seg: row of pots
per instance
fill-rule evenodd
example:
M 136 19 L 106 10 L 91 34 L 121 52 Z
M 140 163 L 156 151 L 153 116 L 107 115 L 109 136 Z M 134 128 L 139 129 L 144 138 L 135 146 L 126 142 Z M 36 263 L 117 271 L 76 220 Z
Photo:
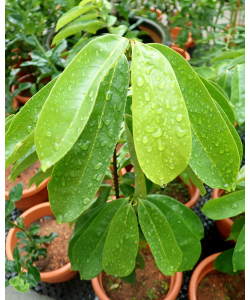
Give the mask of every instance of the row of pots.
M 189 286 L 189 300 L 196 300 L 196 291 L 201 280 L 206 275 L 214 269 L 214 259 L 221 253 L 217 253 L 208 257 L 198 265 L 192 275 Z M 78 271 L 71 271 L 71 267 L 70 262 L 64 266 L 56 270 L 48 272 L 41 272 L 40 274 L 42 282 L 54 283 L 65 282 L 70 280 L 77 275 Z M 36 220 L 45 216 L 49 216 L 53 215 L 48 201 L 47 203 L 42 203 L 31 208 L 25 212 L 20 216 L 24 218 L 23 220 L 25 227 L 36 221 Z M 182 279 L 183 275 L 182 272 L 176 272 L 174 276 L 171 276 L 169 290 L 164 300 L 174 300 L 178 295 L 180 291 L 182 283 Z M 6 255 L 9 260 L 13 260 L 13 251 L 15 246 L 17 242 L 16 233 L 21 230 L 12 228 L 9 232 L 6 241 Z M 104 290 L 102 282 L 102 273 L 97 277 L 92 280 L 92 284 L 95 292 L 99 299 L 104 300 L 109 300 L 109 299 Z

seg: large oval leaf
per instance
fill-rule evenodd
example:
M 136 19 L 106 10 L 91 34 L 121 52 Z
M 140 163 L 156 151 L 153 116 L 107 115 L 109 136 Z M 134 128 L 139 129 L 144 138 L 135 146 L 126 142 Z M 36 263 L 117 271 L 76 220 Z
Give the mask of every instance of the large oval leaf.
M 190 124 L 185 103 L 173 70 L 167 59 L 158 51 L 147 45 L 136 43 L 133 49 L 132 64 L 132 98 L 133 120 L 133 132 L 136 152 L 140 166 L 147 177 L 152 181 L 158 184 L 162 184 L 167 183 L 174 179 L 177 175 L 185 169 L 188 164 L 191 154 L 191 137 Z
M 240 190 L 216 199 L 213 199 L 208 202 L 203 206 L 202 211 L 208 218 L 215 220 L 220 220 L 238 215 L 244 212 L 245 210 L 245 190 Z
M 58 78 L 55 78 L 30 99 L 21 110 L 17 113 L 12 121 L 10 126 L 5 136 L 5 150 L 6 168 L 11 164 L 15 163 L 18 159 L 22 157 L 26 152 L 21 150 L 27 145 L 27 141 L 31 141 L 30 146 L 28 146 L 28 151 L 34 144 L 34 132 L 36 125 L 37 120 L 41 110 L 52 88 L 56 82 Z
M 42 110 L 37 123 L 35 138 L 36 149 L 41 162 L 42 170 L 44 171 L 54 164 L 66 154 L 72 147 L 81 133 L 86 124 L 93 109 L 101 81 L 113 65 L 121 56 L 128 44 L 128 40 L 115 35 L 106 35 L 93 40 L 81 50 L 64 71 L 53 88 Z
M 163 214 L 169 223 L 175 237 L 176 242 L 178 246 L 182 253 L 182 260 L 181 264 L 178 269 L 179 272 L 188 270 L 192 269 L 195 264 L 198 260 L 200 256 L 201 252 L 201 248 L 200 239 L 202 239 L 204 235 L 203 230 L 203 226 L 198 216 L 191 210 L 184 205 L 180 203 L 174 199 L 163 195 L 148 195 L 147 199 L 157 207 Z
M 240 158 L 237 146 L 233 137 L 224 119 L 221 115 L 215 103 L 196 73 L 183 57 L 173 50 L 163 45 L 157 44 L 150 45 L 159 50 L 167 57 L 173 68 L 179 84 L 188 110 L 192 131 L 192 155 L 189 164 L 194 171 L 201 180 L 213 188 L 229 189 L 236 179 L 240 165 Z
M 116 275 L 122 277 L 128 276 L 134 269 L 136 261 L 136 256 L 138 251 L 139 239 L 139 232 L 138 228 L 137 217 L 130 203 L 119 210 L 111 222 L 108 234 L 103 251 L 103 265 L 104 271 L 111 275 Z
M 124 55 L 123 55 L 113 69 L 111 69 L 100 86 L 94 108 L 89 120 L 81 135 L 73 147 L 62 160 L 56 163 L 48 186 L 51 208 L 56 217 L 59 222 L 69 222 L 77 218 L 81 213 L 92 205 L 92 199 L 95 195 L 102 181 L 111 159 L 117 141 L 125 107 L 127 90 L 129 81 L 129 74 L 128 63 Z
M 139 222 L 144 235 L 149 245 L 153 255 L 156 263 L 161 272 L 166 275 L 173 275 L 178 269 L 181 264 L 182 260 L 182 253 L 178 246 L 172 229 L 167 219 L 161 211 L 152 203 L 146 200 L 140 200 L 138 209 L 139 217 Z
M 120 199 L 111 202 L 105 206 L 93 220 L 90 224 L 88 221 L 88 226 L 84 228 L 86 230 L 78 230 L 74 239 L 78 237 L 72 248 L 72 257 L 74 257 L 75 263 L 80 273 L 81 279 L 89 280 L 95 277 L 103 270 L 102 261 L 102 255 L 105 242 L 111 222 L 119 210 L 123 205 L 127 203 L 127 200 L 120 200 Z

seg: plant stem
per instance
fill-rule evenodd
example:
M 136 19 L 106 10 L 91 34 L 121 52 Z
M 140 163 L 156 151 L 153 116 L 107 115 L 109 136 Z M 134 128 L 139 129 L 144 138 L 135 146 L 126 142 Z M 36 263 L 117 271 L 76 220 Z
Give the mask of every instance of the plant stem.
M 58 71 L 56 67 L 50 60 L 46 55 L 46 53 L 44 49 L 35 35 L 36 34 L 32 34 L 32 36 L 34 39 L 41 52 L 42 52 L 44 56 L 48 62 L 49 64 L 55 72 L 59 72 Z
M 233 27 L 232 38 L 234 37 L 236 24 L 237 20 L 237 17 L 239 9 L 240 4 L 240 0 L 238 0 L 237 3 L 236 11 L 235 14 Z M 233 42 L 231 42 L 230 47 L 231 49 L 233 45 Z
M 113 173 L 114 177 L 115 193 L 116 199 L 120 198 L 119 197 L 119 188 L 118 181 L 117 166 L 116 151 L 116 146 L 114 151 L 113 158 Z

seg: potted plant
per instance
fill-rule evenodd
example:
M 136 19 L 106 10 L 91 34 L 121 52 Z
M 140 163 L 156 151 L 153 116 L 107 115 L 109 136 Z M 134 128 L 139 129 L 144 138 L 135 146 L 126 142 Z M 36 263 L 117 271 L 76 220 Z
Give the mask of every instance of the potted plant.
M 166 46 L 158 44 L 145 45 L 133 39 L 129 40 L 118 35 L 108 34 L 92 40 L 79 52 L 59 77 L 54 79 L 28 101 L 20 113 L 15 116 L 6 134 L 6 166 L 18 160 L 34 146 L 40 162 L 43 176 L 52 176 L 48 185 L 50 205 L 58 223 L 75 222 L 75 229 L 70 241 L 68 251 L 72 270 L 79 270 L 82 279 L 93 279 L 104 270 L 109 274 L 124 278 L 135 271 L 139 240 L 139 234 L 148 243 L 158 267 L 163 274 L 170 275 L 190 269 L 196 264 L 201 252 L 200 240 L 203 236 L 203 226 L 196 214 L 184 205 L 169 197 L 162 195 L 148 195 L 147 179 L 161 185 L 165 185 L 189 167 L 193 178 L 214 188 L 223 188 L 230 190 L 237 176 L 242 154 L 237 133 L 227 117 L 228 101 L 221 107 L 202 82 L 199 77 L 182 56 Z M 128 146 L 135 173 L 135 187 L 129 196 L 106 203 L 105 197 L 97 201 L 94 197 L 105 175 L 115 148 L 123 118 L 130 80 L 130 73 L 127 59 L 131 59 L 132 115 L 126 114 L 124 120 Z M 29 111 L 29 133 L 20 126 L 24 121 L 24 116 Z M 225 170 L 224 165 L 230 161 L 230 168 Z M 217 142 L 224 154 L 218 151 Z M 207 162 L 205 167 L 201 161 Z
M 56 232 L 48 232 L 52 226 L 52 222 L 43 221 L 43 217 L 53 216 L 53 214 L 48 203 L 37 205 L 28 210 L 19 217 L 17 219 L 15 223 L 8 219 L 8 216 L 15 207 L 14 203 L 19 201 L 21 199 L 22 191 L 22 184 L 18 183 L 10 192 L 10 198 L 5 207 L 6 230 L 9 230 L 6 241 L 6 250 L 7 260 L 5 264 L 6 271 L 17 272 L 17 276 L 12 277 L 6 284 L 11 284 L 17 291 L 24 292 L 28 291 L 30 287 L 35 287 L 37 282 L 44 282 L 55 283 L 68 281 L 78 273 L 70 270 L 70 264 L 69 262 L 63 266 L 52 271 L 46 271 L 46 264 L 52 265 L 54 252 L 52 252 L 51 247 L 55 238 L 59 236 Z M 60 230 L 60 237 L 65 238 L 62 235 L 62 230 L 57 226 L 56 231 Z M 61 260 L 64 260 L 61 253 L 57 254 Z M 44 272 L 39 271 L 45 263 Z M 48 233 L 47 235 L 39 233 L 40 231 Z M 60 248 L 64 247 L 61 241 L 60 243 Z M 40 220 L 39 226 L 35 221 Z M 45 260 L 48 254 L 50 256 L 47 260 Z M 54 264 L 52 267 L 55 268 Z

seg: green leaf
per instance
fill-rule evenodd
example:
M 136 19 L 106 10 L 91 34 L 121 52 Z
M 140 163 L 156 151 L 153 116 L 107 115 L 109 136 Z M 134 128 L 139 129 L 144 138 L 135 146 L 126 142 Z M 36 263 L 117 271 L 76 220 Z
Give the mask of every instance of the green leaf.
M 160 52 L 149 46 L 136 42 L 133 51 L 132 67 L 133 117 L 133 131 L 136 154 L 140 165 L 143 171 L 148 178 L 155 183 L 162 185 L 171 181 L 185 169 L 188 164 L 191 154 L 191 135 L 190 126 L 187 109 L 181 92 L 173 70 L 169 62 Z M 162 46 L 164 51 L 167 46 Z M 169 147 L 170 142 L 173 146 Z
M 18 245 L 16 245 L 13 251 L 13 256 L 14 260 L 18 261 L 20 258 L 20 251 Z
M 139 222 L 144 235 L 149 245 L 153 255 L 156 263 L 161 272 L 166 275 L 173 275 L 177 271 L 181 264 L 182 260 L 182 253 L 178 246 L 172 229 L 168 221 L 162 212 L 152 203 L 146 200 L 140 200 L 139 203 L 138 214 L 139 212 Z
M 174 235 L 177 244 L 182 253 L 182 262 L 178 269 L 179 272 L 189 270 L 193 267 L 198 260 L 200 256 L 201 252 L 201 246 L 200 241 L 204 235 L 203 226 L 200 220 L 196 214 L 191 210 L 184 205 L 180 203 L 174 199 L 163 195 L 148 195 L 147 199 L 157 207 L 163 214 L 169 223 Z M 182 232 L 185 232 L 185 243 L 183 240 Z
M 22 279 L 18 277 L 14 277 L 9 280 L 9 281 L 11 285 L 12 285 L 14 289 L 22 293 L 24 293 L 28 291 L 30 287 L 30 284 L 28 283 L 24 283 L 23 279 Z
M 193 67 L 193 68 L 195 71 L 197 73 L 203 77 L 207 79 L 214 77 L 216 74 L 212 71 L 210 67 L 209 67 L 203 66 L 205 67 Z
M 238 65 L 235 67 L 232 79 L 231 98 L 232 103 L 234 106 L 234 110 L 236 118 L 237 124 L 242 125 L 245 121 L 245 64 L 240 64 L 242 65 Z
M 98 29 L 102 28 L 104 23 L 102 21 L 98 20 L 77 20 L 68 25 L 63 29 L 54 37 L 52 42 L 52 46 L 59 43 L 62 40 L 68 37 L 69 36 L 76 34 L 77 32 L 84 31 L 95 34 Z
M 220 220 L 231 217 L 236 216 L 244 212 L 245 210 L 245 190 L 240 190 L 215 199 L 213 199 L 208 202 L 203 206 L 202 211 L 208 218 L 215 220 Z
M 129 275 L 124 277 L 120 277 L 121 279 L 122 280 L 130 284 L 132 284 L 136 282 L 136 275 L 135 268 L 130 275 L 129 273 Z
M 5 118 L 5 134 L 7 132 L 13 120 L 13 118 L 16 116 L 13 114 L 11 115 L 9 115 L 9 116 Z
M 138 227 L 137 218 L 131 204 L 128 204 L 120 209 L 116 214 L 112 220 L 110 226 L 103 250 L 103 257 L 102 261 L 103 267 L 105 272 L 111 275 L 116 275 L 122 277 L 128 276 L 135 269 L 136 258 L 138 250 L 139 240 L 139 234 Z
M 18 160 L 13 167 L 12 166 L 11 173 L 9 179 L 10 180 L 15 180 L 17 176 L 34 163 L 38 160 L 38 157 L 35 148 L 35 146 L 32 146 L 23 157 Z
M 38 233 L 40 229 L 39 225 L 35 223 L 36 224 L 31 225 L 29 229 L 29 235 L 37 234 Z
M 64 156 L 72 147 L 80 135 L 88 120 L 93 109 L 101 81 L 108 72 L 121 56 L 128 44 L 128 40 L 114 35 L 107 35 L 96 38 L 83 48 L 63 72 L 52 90 L 40 114 L 36 129 L 35 140 L 36 148 L 42 167 L 43 172 Z M 57 106 L 59 100 L 63 105 Z M 108 94 L 107 97 L 112 97 L 112 94 Z M 121 83 L 116 83 L 121 88 Z
M 245 225 L 244 225 L 240 233 L 236 244 L 235 247 L 233 255 L 233 267 L 235 272 L 241 270 L 245 270 Z
M 57 77 L 43 88 L 27 102 L 23 108 L 16 114 L 5 136 L 5 148 L 6 168 L 11 164 L 13 164 L 16 160 L 20 158 L 34 145 L 34 131 L 38 117 L 40 113 L 41 109 L 57 79 Z
M 169 60 L 173 68 L 179 84 L 188 110 L 192 131 L 192 155 L 189 164 L 197 176 L 205 183 L 211 187 L 226 189 L 230 187 L 236 179 L 240 165 L 240 159 L 237 146 L 232 135 L 212 98 L 198 76 L 185 59 L 173 50 L 160 44 L 152 44 L 152 46 L 162 52 Z
M 83 7 L 84 5 L 89 3 L 93 1 L 91 0 L 82 0 L 78 5 L 78 6 Z
M 15 208 L 14 202 L 10 201 L 7 201 L 5 205 L 5 218 L 9 216 L 9 215 Z
M 107 16 L 107 22 L 106 20 L 107 26 L 108 27 L 113 26 L 116 22 L 117 21 L 117 17 L 110 15 Z M 111 33 L 113 33 L 112 31 Z
M 184 173 L 186 173 L 196 187 L 199 189 L 201 196 L 204 196 L 206 194 L 206 190 L 203 183 L 194 172 L 190 166 L 188 165 L 186 169 L 185 168 Z
M 231 92 L 231 84 L 233 72 L 233 70 L 226 70 L 226 72 L 222 75 L 221 76 L 217 82 L 217 83 L 226 93 L 230 98 Z
M 102 261 L 102 255 L 105 242 L 111 222 L 122 206 L 128 202 L 123 199 L 118 199 L 107 204 L 92 221 L 93 222 L 88 222 L 88 226 L 86 226 L 78 230 L 76 235 L 74 236 L 75 242 L 72 249 L 72 255 L 75 259 L 74 267 L 72 264 L 72 269 L 75 269 L 75 264 L 79 270 L 81 279 L 89 280 L 95 277 L 103 270 Z
M 116 34 L 122 36 L 125 34 L 128 29 L 128 27 L 124 25 L 120 25 L 116 27 L 110 27 L 110 31 L 112 34 Z
M 11 200 L 13 202 L 19 201 L 21 199 L 23 191 L 23 183 L 21 183 L 23 182 L 19 183 L 12 188 L 9 193 L 9 200 Z
M 40 277 L 40 273 L 38 269 L 34 266 L 29 266 L 28 269 L 28 274 L 32 275 L 34 279 L 36 282 L 40 282 L 41 278 Z
M 24 29 L 24 21 L 21 15 L 20 15 L 16 13 L 11 13 L 13 14 L 8 14 L 8 16 L 7 17 L 9 22 L 15 25 L 17 25 L 23 29 Z
M 71 150 L 55 166 L 48 186 L 51 208 L 56 217 L 59 222 L 68 222 L 77 218 L 81 213 L 92 205 L 94 196 L 95 196 L 108 168 L 117 140 L 125 106 L 126 98 L 126 94 L 129 78 L 129 71 L 127 61 L 124 54 L 114 67 L 109 72 L 100 86 L 94 108 L 89 120 L 81 135 Z M 111 113 L 113 115 L 112 122 L 110 118 Z
M 235 122 L 235 117 L 234 112 L 232 108 L 228 102 L 227 98 L 222 94 L 220 92 L 215 86 L 211 84 L 211 83 L 201 76 L 199 76 L 199 77 L 207 89 L 212 98 L 218 103 L 225 113 L 233 126 L 234 126 Z
M 214 262 L 214 268 L 219 271 L 234 276 L 232 275 L 236 275 L 242 272 L 243 271 L 235 272 L 233 270 L 233 265 L 232 260 L 234 249 L 234 247 L 223 252 L 218 256 L 217 257 Z
M 134 167 L 135 173 L 134 171 L 135 177 L 135 190 L 134 192 L 137 197 L 145 199 L 147 195 L 147 191 L 145 181 L 145 177 L 143 172 L 138 161 L 137 155 L 135 149 L 134 141 L 133 136 L 133 132 L 132 117 L 126 114 L 125 119 L 125 129 L 127 140 L 128 147 L 130 155 L 131 160 Z
M 235 220 L 231 228 L 230 236 L 226 239 L 228 240 L 226 241 L 231 240 L 237 241 L 240 233 L 242 229 L 245 224 L 245 217 L 243 216 L 244 217 L 240 217 L 240 218 Z
M 209 83 L 213 85 L 220 93 L 221 94 L 222 94 L 229 103 L 231 105 L 232 109 L 233 107 L 230 101 L 229 97 L 225 91 L 216 83 L 210 80 L 209 79 Z
M 106 203 L 110 194 L 110 193 L 112 186 L 108 185 L 104 187 L 102 187 L 102 191 L 100 193 L 98 197 L 94 203 L 91 207 L 91 209 L 95 208 L 101 205 Z
M 94 5 L 89 5 L 83 7 L 77 6 L 73 8 L 66 13 L 61 16 L 57 22 L 56 28 L 56 32 L 64 26 L 84 13 L 97 7 Z
M 127 197 L 133 194 L 134 194 L 135 190 L 133 186 L 132 188 L 132 186 L 127 184 L 121 184 L 123 183 L 119 184 L 120 192 L 121 190 L 122 195 L 124 195 L 124 197 Z
M 31 178 L 29 181 L 29 189 L 30 187 L 34 182 L 36 184 L 36 188 L 46 179 L 51 176 L 51 174 L 53 170 L 54 166 L 52 166 L 52 167 L 48 169 L 44 172 L 42 172 L 41 168 L 39 168 L 36 174 L 32 177 Z

